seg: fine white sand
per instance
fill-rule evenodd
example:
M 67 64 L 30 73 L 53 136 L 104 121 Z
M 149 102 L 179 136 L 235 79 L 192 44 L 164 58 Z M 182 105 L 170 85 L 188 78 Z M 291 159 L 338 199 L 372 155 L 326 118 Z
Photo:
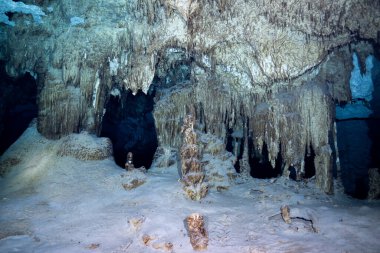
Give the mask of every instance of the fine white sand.
M 70 156 L 57 155 L 64 140 L 51 141 L 41 136 L 33 125 L 0 157 L 0 169 L 7 170 L 4 177 L 0 178 L 0 252 L 166 252 L 165 243 L 173 243 L 172 252 L 193 252 L 184 223 L 185 218 L 194 211 L 205 215 L 209 241 L 207 252 L 353 252 L 380 252 L 380 202 L 353 199 L 341 193 L 339 188 L 334 196 L 328 196 L 316 189 L 313 181 L 307 183 L 297 182 L 282 178 L 275 180 L 263 180 L 251 178 L 244 180 L 237 179 L 227 190 L 218 191 L 212 187 L 203 201 L 195 202 L 187 199 L 183 192 L 176 164 L 166 168 L 151 167 L 146 175 L 140 172 L 128 173 L 115 164 L 112 157 L 101 160 L 83 161 Z M 291 224 L 286 224 L 281 218 L 280 207 L 285 204 L 290 206 L 290 212 L 293 217 Z M 122 186 L 129 183 L 135 179 L 146 181 L 143 185 L 128 191 Z M 145 234 L 153 239 L 146 246 L 142 239 Z M 225 162 L 211 166 L 225 171 Z M 81 142 L 80 135 L 76 135 L 75 141 Z M 210 163 L 219 163 L 217 159 L 210 159 Z

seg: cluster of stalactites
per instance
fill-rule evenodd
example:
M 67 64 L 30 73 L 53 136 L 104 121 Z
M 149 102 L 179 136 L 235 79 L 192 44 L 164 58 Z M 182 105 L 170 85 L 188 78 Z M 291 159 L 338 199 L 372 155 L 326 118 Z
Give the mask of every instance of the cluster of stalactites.
M 333 119 L 334 119 L 334 104 L 325 84 L 311 83 L 280 92 L 264 98 L 253 95 L 233 95 L 216 90 L 212 93 L 203 91 L 209 90 L 207 85 L 198 84 L 195 89 L 190 89 L 183 93 L 172 93 L 162 105 L 159 101 L 155 110 L 156 126 L 161 146 L 177 146 L 179 142 L 177 134 L 180 130 L 178 123 L 185 115 L 185 109 L 181 106 L 183 102 L 195 101 L 195 108 L 200 130 L 213 134 L 226 141 L 226 129 L 243 130 L 242 140 L 249 138 L 253 145 L 248 146 L 246 141 L 244 149 L 252 148 L 247 153 L 261 155 L 265 144 L 268 150 L 268 158 L 273 168 L 280 153 L 283 160 L 283 168 L 294 166 L 299 174 L 304 173 L 305 160 L 305 150 L 311 146 L 315 154 L 316 181 L 319 187 L 328 193 L 332 193 L 332 172 L 335 147 L 334 148 L 335 135 Z M 173 118 L 174 114 L 177 119 Z

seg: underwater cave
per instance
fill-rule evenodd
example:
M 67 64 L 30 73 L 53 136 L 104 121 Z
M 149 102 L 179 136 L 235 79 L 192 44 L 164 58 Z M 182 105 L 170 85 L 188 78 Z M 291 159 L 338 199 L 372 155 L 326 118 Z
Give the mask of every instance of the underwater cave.
M 113 144 L 114 156 L 115 161 L 120 167 L 124 168 L 128 152 L 133 152 L 134 167 L 139 167 L 143 166 L 147 169 L 151 166 L 153 157 L 158 145 L 154 118 L 152 113 L 154 105 L 154 91 L 149 90 L 148 94 L 144 94 L 141 90 L 135 95 L 129 90 L 113 88 L 112 92 L 106 105 L 106 112 L 103 118 L 101 136 L 110 138 Z
M 246 0 L 208 0 L 198 1 L 176 0 L 74 1 L 70 0 L 0 0 L 0 252 L 213 252 L 357 252 L 380 253 L 380 52 L 380 0 L 336 0 L 306 1 Z M 133 167 L 129 162 L 129 153 L 133 153 Z
M 0 141 L 0 155 L 16 141 L 26 129 L 32 120 L 32 119 L 37 117 L 38 112 L 38 108 L 36 100 L 37 94 L 37 86 L 35 78 L 28 72 L 18 78 L 13 78 L 7 75 L 4 62 L 0 62 Z

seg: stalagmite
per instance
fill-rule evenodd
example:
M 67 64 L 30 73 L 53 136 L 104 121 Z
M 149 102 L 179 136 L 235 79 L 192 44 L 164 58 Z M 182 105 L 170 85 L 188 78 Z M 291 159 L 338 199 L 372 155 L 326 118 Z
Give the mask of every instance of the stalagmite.
M 190 199 L 195 200 L 199 200 L 206 195 L 208 190 L 208 186 L 206 182 L 204 182 L 205 175 L 201 164 L 199 160 L 199 148 L 197 142 L 197 136 L 194 130 L 194 126 L 195 120 L 192 115 L 186 115 L 188 116 L 184 119 L 184 123 L 181 132 L 183 133 L 184 137 L 183 145 L 182 145 L 180 153 L 181 157 L 181 173 L 182 181 L 184 184 L 184 188 L 185 192 Z

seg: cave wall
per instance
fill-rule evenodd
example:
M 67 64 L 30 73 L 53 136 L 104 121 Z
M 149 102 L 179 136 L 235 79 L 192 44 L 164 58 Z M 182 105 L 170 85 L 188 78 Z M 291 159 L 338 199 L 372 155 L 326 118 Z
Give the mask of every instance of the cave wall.
M 302 171 L 305 147 L 311 145 L 316 154 L 315 162 L 317 183 L 325 192 L 332 193 L 332 167 L 335 148 L 334 111 L 332 102 L 350 100 L 350 92 L 345 80 L 349 78 L 350 64 L 345 60 L 355 50 L 364 60 L 368 51 L 357 42 L 364 41 L 376 47 L 380 41 L 380 3 L 375 0 L 356 1 L 352 0 L 297 1 L 253 0 L 133 0 L 51 1 L 24 1 L 29 4 L 38 4 L 46 13 L 39 25 L 33 22 L 25 23 L 30 17 L 16 14 L 12 18 L 16 25 L 12 27 L 1 24 L 3 31 L 0 35 L 0 58 L 6 62 L 7 73 L 12 76 L 18 76 L 27 71 L 36 74 L 39 89 L 38 104 L 39 108 L 38 131 L 50 138 L 58 138 L 73 132 L 84 130 L 100 134 L 106 102 L 112 87 L 130 89 L 134 94 L 141 90 L 146 93 L 155 77 L 162 78 L 180 61 L 190 66 L 190 78 L 186 81 L 175 81 L 157 98 L 154 114 L 160 146 L 179 146 L 179 127 L 188 107 L 194 107 L 201 130 L 225 138 L 227 128 L 240 129 L 254 141 L 254 147 L 260 151 L 264 143 L 268 146 L 269 160 L 274 163 L 281 142 L 281 153 L 286 164 L 292 164 Z M 329 67 L 343 65 L 339 72 L 342 78 L 337 78 Z M 74 23 L 70 20 L 76 17 L 84 18 L 82 23 Z

